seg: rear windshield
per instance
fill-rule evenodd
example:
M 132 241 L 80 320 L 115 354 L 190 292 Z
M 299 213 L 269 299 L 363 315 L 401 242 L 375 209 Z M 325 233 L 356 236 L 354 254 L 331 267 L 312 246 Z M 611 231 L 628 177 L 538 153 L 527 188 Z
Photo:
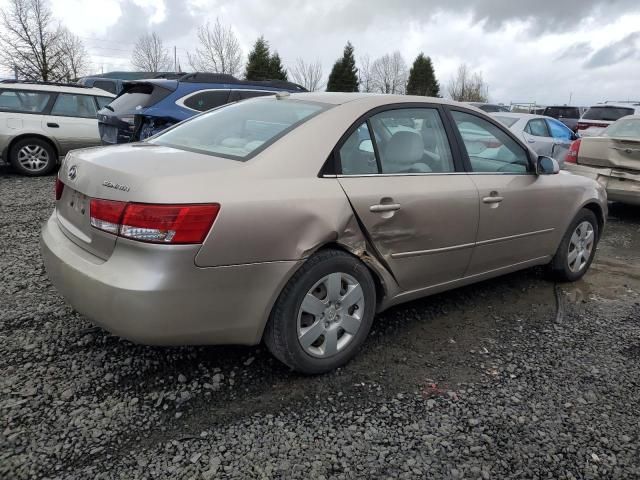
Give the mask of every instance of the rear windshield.
M 149 140 L 152 143 L 170 147 L 244 161 L 256 154 L 285 134 L 329 107 L 323 104 L 293 100 L 282 100 L 264 97 L 234 104 L 230 104 L 195 117 Z
M 497 115 L 493 117 L 500 122 L 508 127 L 510 127 L 514 124 L 520 119 L 511 117 L 497 116 Z
M 585 113 L 582 118 L 586 120 L 616 121 L 625 116 L 634 114 L 634 109 L 631 108 L 608 106 L 598 106 L 589 108 Z
M 552 117 L 557 119 L 560 118 L 567 118 L 576 119 L 580 118 L 580 110 L 576 107 L 547 107 L 544 111 L 544 115 Z
M 154 105 L 169 95 L 171 91 L 162 87 L 148 83 L 138 83 L 128 86 L 126 86 L 122 93 L 109 104 L 114 112 L 133 112 Z
M 604 136 L 623 138 L 633 138 L 640 139 L 640 119 L 630 119 L 620 120 L 609 126 L 603 133 Z

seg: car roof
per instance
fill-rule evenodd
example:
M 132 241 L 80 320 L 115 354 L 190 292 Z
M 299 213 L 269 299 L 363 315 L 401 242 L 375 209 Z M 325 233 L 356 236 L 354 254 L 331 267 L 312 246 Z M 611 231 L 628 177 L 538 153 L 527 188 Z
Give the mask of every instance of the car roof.
M 55 92 L 64 93 L 69 93 L 85 95 L 94 95 L 104 97 L 115 97 L 115 95 L 98 88 L 90 88 L 78 85 L 79 86 L 67 85 L 54 85 L 42 83 L 7 82 L 5 81 L 0 84 L 0 89 L 24 90 L 35 91 Z
M 510 112 L 491 112 L 491 115 L 503 117 L 507 118 L 528 119 L 535 119 L 539 118 L 542 119 L 551 118 L 546 116 L 541 115 L 524 113 Z
M 339 105 L 354 102 L 364 102 L 369 103 L 372 107 L 381 106 L 398 103 L 425 103 L 440 104 L 463 107 L 470 110 L 486 113 L 472 105 L 437 97 L 431 97 L 408 95 L 354 92 L 350 93 L 340 92 L 305 92 L 303 93 L 290 93 L 289 98 L 298 100 L 302 100 L 335 105 Z
M 608 102 L 604 103 L 599 103 L 591 106 L 588 108 L 604 108 L 608 107 L 617 108 L 626 108 L 633 109 L 637 111 L 640 110 L 640 106 L 636 103 L 613 102 Z

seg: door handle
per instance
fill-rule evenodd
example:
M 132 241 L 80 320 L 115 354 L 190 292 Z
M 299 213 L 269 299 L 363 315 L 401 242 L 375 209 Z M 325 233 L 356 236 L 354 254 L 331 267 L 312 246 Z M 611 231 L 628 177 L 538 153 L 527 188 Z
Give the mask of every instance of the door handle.
M 401 207 L 401 205 L 396 203 L 392 203 L 394 204 L 381 204 L 373 205 L 369 207 L 370 212 L 375 212 L 373 213 L 381 212 L 398 211 Z
M 487 204 L 496 204 L 502 202 L 504 199 L 504 197 L 500 196 L 489 196 L 483 198 L 483 202 Z
M 47 127 L 54 128 L 59 128 L 59 125 L 57 123 L 53 123 L 49 122 L 51 123 L 47 123 Z

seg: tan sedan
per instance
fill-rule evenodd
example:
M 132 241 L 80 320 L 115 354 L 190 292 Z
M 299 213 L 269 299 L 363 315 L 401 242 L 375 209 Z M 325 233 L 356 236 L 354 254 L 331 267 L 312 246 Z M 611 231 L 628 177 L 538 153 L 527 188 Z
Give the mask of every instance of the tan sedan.
M 622 118 L 609 126 L 598 136 L 579 139 L 572 143 L 565 161 L 565 169 L 575 174 L 584 176 L 596 180 L 606 188 L 609 200 L 635 205 L 640 205 L 640 115 L 631 115 Z
M 57 179 L 55 211 L 43 229 L 41 245 L 46 268 L 54 285 L 77 310 L 111 332 L 138 342 L 157 344 L 257 344 L 263 340 L 277 359 L 304 373 L 322 373 L 348 362 L 364 342 L 376 313 L 392 305 L 544 263 L 562 280 L 577 280 L 589 269 L 606 216 L 606 191 L 595 181 L 559 171 L 555 160 L 537 156 L 503 126 L 474 107 L 434 98 L 364 94 L 306 93 L 254 99 L 226 106 L 188 120 L 142 143 L 74 151 L 67 156 Z

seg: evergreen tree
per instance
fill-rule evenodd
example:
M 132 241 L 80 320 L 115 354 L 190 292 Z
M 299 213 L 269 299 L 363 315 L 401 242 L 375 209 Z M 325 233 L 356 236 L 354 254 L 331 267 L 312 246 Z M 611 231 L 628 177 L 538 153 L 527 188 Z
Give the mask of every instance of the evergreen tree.
M 430 57 L 426 57 L 421 52 L 416 58 L 410 70 L 406 93 L 410 95 L 416 95 L 438 97 L 440 93 L 440 87 L 438 81 L 436 80 L 433 65 Z
M 271 60 L 268 42 L 261 36 L 256 41 L 254 45 L 253 50 L 249 53 L 248 60 L 246 67 L 245 76 L 246 80 L 265 80 L 270 79 L 271 69 Z
M 327 91 L 340 92 L 358 92 L 358 68 L 357 70 L 354 54 L 354 47 L 349 41 L 344 49 L 343 56 L 336 61 L 329 76 L 327 86 Z
M 276 51 L 270 58 L 270 66 L 269 71 L 270 79 L 281 80 L 287 81 L 287 72 L 282 65 L 281 60 L 278 53 Z

